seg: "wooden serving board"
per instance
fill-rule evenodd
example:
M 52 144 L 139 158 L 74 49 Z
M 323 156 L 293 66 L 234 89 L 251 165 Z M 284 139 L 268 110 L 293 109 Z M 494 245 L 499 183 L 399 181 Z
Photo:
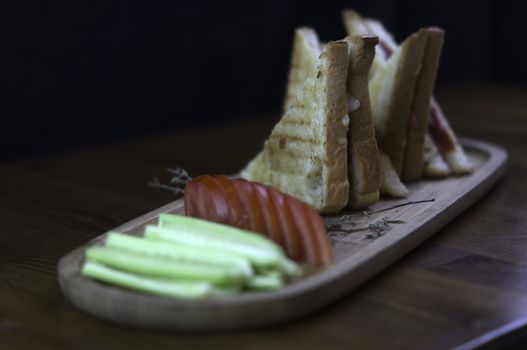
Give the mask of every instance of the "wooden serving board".
M 86 247 L 104 243 L 105 235 L 100 236 L 64 256 L 59 262 L 58 275 L 61 288 L 74 305 L 91 314 L 119 323 L 169 329 L 196 330 L 239 329 L 267 325 L 300 317 L 313 312 L 334 301 L 394 262 L 436 232 L 481 197 L 504 173 L 507 157 L 506 151 L 493 145 L 479 141 L 463 140 L 464 147 L 472 161 L 476 164 L 477 170 L 469 176 L 455 177 L 439 180 L 426 180 L 409 186 L 411 195 L 403 200 L 383 199 L 369 209 L 371 215 L 364 212 L 345 212 L 341 215 L 325 218 L 330 227 L 339 226 L 330 230 L 333 242 L 336 261 L 334 265 L 322 271 L 305 277 L 277 291 L 267 292 L 248 292 L 233 296 L 224 296 L 195 301 L 190 301 L 147 295 L 109 285 L 85 278 L 80 273 Z M 138 236 L 147 224 L 155 224 L 160 213 L 183 213 L 183 200 L 177 200 L 120 226 L 114 230 Z M 434 201 L 404 206 L 379 212 L 384 209 L 410 201 L 420 201 L 434 198 Z M 385 227 L 380 235 L 372 230 L 370 224 Z M 388 226 L 382 224 L 384 218 L 388 218 Z

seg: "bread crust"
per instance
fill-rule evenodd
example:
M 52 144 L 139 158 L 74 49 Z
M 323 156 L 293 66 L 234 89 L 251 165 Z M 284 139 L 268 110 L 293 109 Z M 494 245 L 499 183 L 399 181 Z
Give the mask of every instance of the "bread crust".
M 378 148 L 375 136 L 368 85 L 368 76 L 375 54 L 375 47 L 378 43 L 378 38 L 374 36 L 347 36 L 346 40 L 349 46 L 349 64 L 347 82 L 348 109 L 350 121 L 348 132 L 348 177 L 350 184 L 348 207 L 352 209 L 364 208 L 378 201 L 380 184 L 381 180 Z
M 412 105 L 416 82 L 420 72 L 421 64 L 426 42 L 426 34 L 425 30 L 421 30 L 409 36 L 399 47 L 400 52 L 396 53 L 390 57 L 387 63 L 388 66 L 391 60 L 398 59 L 398 63 L 394 78 L 394 84 L 389 96 L 386 117 L 381 119 L 376 114 L 374 108 L 374 117 L 376 126 L 377 136 L 381 149 L 388 155 L 397 174 L 401 177 L 404 163 L 404 155 L 407 139 L 407 127 Z M 377 108 L 380 101 L 372 98 L 372 104 Z M 379 76 L 378 72 L 374 79 Z
M 428 116 L 430 112 L 430 103 L 433 92 L 439 61 L 444 39 L 444 31 L 439 28 L 425 28 L 426 44 L 423 57 L 421 70 L 415 86 L 415 90 L 412 110 L 408 124 L 407 144 L 405 149 L 404 166 L 402 179 L 405 183 L 409 183 L 417 181 L 421 179 L 423 175 L 424 165 L 424 146 L 425 136 L 427 128 Z
M 325 151 L 325 163 L 323 169 L 323 183 L 325 187 L 325 195 L 319 212 L 326 213 L 336 212 L 347 206 L 349 191 L 347 149 L 347 142 L 342 141 L 347 139 L 348 125 L 343 121 L 347 118 L 349 118 L 346 91 L 346 80 L 348 68 L 348 43 L 341 41 L 339 42 L 329 42 L 325 48 L 321 55 L 321 61 L 326 60 L 327 68 L 327 76 L 322 78 L 324 82 L 324 110 L 327 115 L 326 119 L 327 137 Z

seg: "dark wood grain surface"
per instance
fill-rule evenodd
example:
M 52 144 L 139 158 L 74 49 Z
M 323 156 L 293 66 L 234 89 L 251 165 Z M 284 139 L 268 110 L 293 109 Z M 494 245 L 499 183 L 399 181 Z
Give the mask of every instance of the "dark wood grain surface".
M 509 167 L 504 179 L 479 202 L 402 260 L 360 288 L 319 313 L 300 321 L 252 331 L 201 334 L 154 331 L 117 326 L 91 317 L 75 309 L 60 292 L 56 278 L 56 264 L 60 257 L 94 237 L 109 229 L 173 200 L 171 193 L 149 188 L 146 184 L 152 176 L 168 179 L 164 171 L 167 166 L 183 166 L 193 174 L 235 172 L 257 151 L 273 123 L 272 119 L 249 119 L 233 124 L 169 133 L 130 142 L 4 165 L 0 169 L 0 349 L 45 349 L 68 348 L 88 349 L 145 348 L 210 349 L 289 349 L 293 348 L 322 349 L 374 349 L 378 348 L 425 349 L 483 346 L 498 348 L 522 345 L 527 337 L 527 129 L 527 90 L 515 88 L 450 88 L 438 96 L 459 134 L 499 144 L 509 152 Z

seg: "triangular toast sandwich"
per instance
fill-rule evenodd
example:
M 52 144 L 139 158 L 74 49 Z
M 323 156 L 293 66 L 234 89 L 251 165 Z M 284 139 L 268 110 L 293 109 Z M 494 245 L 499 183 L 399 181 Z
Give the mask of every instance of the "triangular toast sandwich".
M 378 201 L 381 176 L 379 166 L 380 162 L 377 144 L 375 139 L 368 88 L 368 76 L 375 53 L 375 47 L 378 42 L 377 37 L 367 36 L 356 36 L 343 39 L 348 43 L 349 61 L 348 75 L 346 84 L 349 116 L 350 120 L 348 134 L 348 179 L 350 184 L 348 208 L 353 209 L 364 208 Z M 287 108 L 299 87 L 315 66 L 317 49 L 322 49 L 314 30 L 307 28 L 300 28 L 295 31 L 292 57 L 285 101 L 283 105 Z
M 390 154 L 394 167 L 405 182 L 411 182 L 419 180 L 424 175 L 441 176 L 450 171 L 457 175 L 473 171 L 473 166 L 466 156 L 447 120 L 432 95 L 442 46 L 444 38 L 444 31 L 438 28 L 432 27 L 423 29 L 426 33 L 426 44 L 419 77 L 416 83 L 412 107 L 408 127 L 406 144 L 403 156 L 402 166 L 400 166 L 400 159 Z M 397 49 L 399 45 L 394 41 L 392 36 L 379 21 L 362 17 L 356 12 L 352 10 L 345 10 L 343 14 L 344 25 L 350 34 L 365 34 L 377 35 L 380 39 L 371 75 L 375 75 Z M 428 137 L 440 151 L 443 160 L 437 157 L 430 157 L 430 143 L 425 144 Z M 444 171 L 445 161 L 449 164 L 449 171 Z
M 321 213 L 330 213 L 340 211 L 348 203 L 349 187 L 347 168 L 347 133 L 349 121 L 346 91 L 346 82 L 348 67 L 348 46 L 346 42 L 328 42 L 317 60 L 316 66 L 295 94 L 283 116 L 273 129 L 262 150 L 247 166 L 242 172 L 242 177 L 272 186 L 305 202 Z
M 415 90 L 421 68 L 421 64 L 426 44 L 426 33 L 423 29 L 409 36 L 391 55 L 384 66 L 378 68 L 374 74 L 369 86 L 372 104 L 372 113 L 374 118 L 376 134 L 380 147 L 389 157 L 398 176 L 403 176 L 405 154 L 408 137 L 408 126 L 413 109 Z

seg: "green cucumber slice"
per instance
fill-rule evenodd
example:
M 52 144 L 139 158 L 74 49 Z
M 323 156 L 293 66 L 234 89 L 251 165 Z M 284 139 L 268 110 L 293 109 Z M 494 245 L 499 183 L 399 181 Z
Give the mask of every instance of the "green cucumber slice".
M 115 232 L 109 232 L 106 241 L 106 246 L 108 247 L 120 249 L 139 254 L 154 257 L 166 258 L 184 262 L 216 266 L 220 266 L 228 268 L 236 269 L 243 273 L 246 277 L 250 277 L 254 275 L 253 269 L 249 260 L 241 256 L 211 249 L 204 251 L 204 250 L 193 246 L 178 244 L 174 242 L 157 241 L 136 237 Z
M 82 275 L 110 284 L 143 292 L 150 294 L 180 298 L 191 299 L 198 299 L 207 297 L 212 294 L 213 290 L 212 285 L 206 282 L 197 282 L 160 280 L 139 276 L 121 271 L 93 262 L 87 261 L 82 268 Z
M 262 290 L 272 290 L 281 288 L 285 284 L 281 277 L 277 274 L 270 274 L 268 275 L 261 275 L 255 276 L 248 281 L 247 287 L 251 289 Z
M 261 247 L 275 250 L 283 254 L 283 249 L 271 240 L 260 234 L 244 230 L 234 227 L 187 216 L 168 214 L 161 214 L 159 217 L 159 226 L 164 227 L 178 229 L 182 229 L 188 232 L 196 233 L 201 235 L 215 237 L 221 235 L 222 239 L 229 240 L 254 245 Z
M 221 234 L 203 234 L 182 228 L 151 226 L 147 226 L 145 230 L 145 236 L 149 239 L 153 239 L 170 241 L 202 248 L 206 250 L 209 249 L 221 250 L 227 253 L 233 253 L 244 257 L 250 260 L 255 266 L 268 267 L 272 267 L 282 269 L 283 260 L 287 259 L 282 253 L 275 250 L 262 247 L 244 242 L 236 241 L 222 238 Z
M 94 247 L 86 250 L 86 257 L 87 261 L 100 263 L 124 271 L 142 275 L 146 277 L 178 279 L 188 281 L 202 281 L 209 282 L 216 285 L 229 286 L 244 285 L 247 279 L 245 275 L 237 269 L 215 266 L 198 265 L 193 263 L 175 261 L 170 259 L 146 256 L 119 249 L 108 247 Z

